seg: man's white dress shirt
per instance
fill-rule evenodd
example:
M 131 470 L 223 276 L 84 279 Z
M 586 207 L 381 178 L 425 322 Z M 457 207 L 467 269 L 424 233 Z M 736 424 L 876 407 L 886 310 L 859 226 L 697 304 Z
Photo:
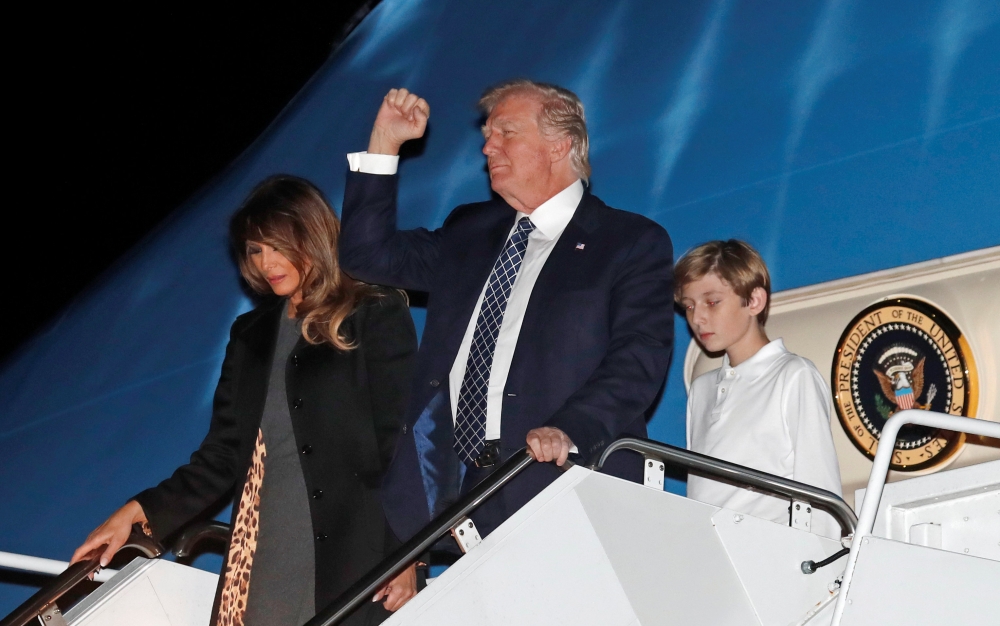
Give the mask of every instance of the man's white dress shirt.
M 780 338 L 767 344 L 748 360 L 734 367 L 730 366 L 728 356 L 724 358 L 722 368 L 701 375 L 691 384 L 687 409 L 688 449 L 824 489 L 841 496 L 840 473 L 830 427 L 831 403 L 829 388 L 812 362 L 789 352 Z M 698 476 L 689 475 L 687 493 L 690 498 L 785 525 L 789 523 L 789 501 Z M 813 509 L 811 532 L 833 538 L 840 538 L 839 524 L 828 513 Z
M 515 221 L 507 237 L 508 241 L 516 229 L 518 220 L 527 215 L 536 227 L 530 234 L 521 266 L 510 293 L 496 344 L 488 387 L 485 438 L 491 440 L 500 438 L 503 394 L 524 316 L 535 283 L 541 270 L 561 235 L 572 218 L 584 194 L 583 183 L 579 179 L 528 214 L 517 212 Z M 489 280 L 486 278 L 449 375 L 450 401 L 454 420 L 476 325 Z M 391 175 L 397 172 L 398 156 L 362 153 L 348 154 L 350 170 L 372 174 Z

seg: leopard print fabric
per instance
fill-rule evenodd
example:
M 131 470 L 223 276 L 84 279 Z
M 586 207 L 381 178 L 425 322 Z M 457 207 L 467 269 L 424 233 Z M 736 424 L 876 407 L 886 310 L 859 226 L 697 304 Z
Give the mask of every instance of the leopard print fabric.
M 216 626 L 242 626 L 244 613 L 246 609 L 251 571 L 258 538 L 260 502 L 260 490 L 263 482 L 266 451 L 262 431 L 259 430 L 255 449 L 239 503 L 224 573 L 224 583 L 221 595 Z

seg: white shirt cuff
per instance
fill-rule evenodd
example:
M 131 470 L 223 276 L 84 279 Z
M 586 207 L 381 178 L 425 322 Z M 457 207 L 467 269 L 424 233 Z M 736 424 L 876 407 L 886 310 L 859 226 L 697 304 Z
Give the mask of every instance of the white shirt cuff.
M 364 152 L 349 153 L 347 156 L 350 171 L 370 174 L 383 175 L 394 175 L 397 171 L 399 155 L 371 154 Z
M 570 453 L 575 454 L 579 454 L 579 450 L 577 446 L 575 445 L 573 445 L 570 449 Z

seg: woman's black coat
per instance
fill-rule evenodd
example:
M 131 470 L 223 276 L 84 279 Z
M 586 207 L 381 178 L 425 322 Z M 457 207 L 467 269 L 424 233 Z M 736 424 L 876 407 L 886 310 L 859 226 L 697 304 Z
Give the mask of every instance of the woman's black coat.
M 416 347 L 416 333 L 403 296 L 396 291 L 382 291 L 380 297 L 368 299 L 342 323 L 343 334 L 359 343 L 355 350 L 341 351 L 326 344 L 312 346 L 301 337 L 289 356 L 285 374 L 288 405 L 308 493 L 314 534 L 316 574 L 315 598 L 318 611 L 378 563 L 395 545 L 386 526 L 378 493 L 383 473 L 391 460 L 402 421 Z M 189 461 L 164 482 L 135 496 L 145 513 L 156 540 L 169 536 L 228 494 L 240 493 L 248 472 L 265 403 L 280 318 L 285 312 L 286 300 L 274 298 L 234 321 L 214 401 L 209 433 Z

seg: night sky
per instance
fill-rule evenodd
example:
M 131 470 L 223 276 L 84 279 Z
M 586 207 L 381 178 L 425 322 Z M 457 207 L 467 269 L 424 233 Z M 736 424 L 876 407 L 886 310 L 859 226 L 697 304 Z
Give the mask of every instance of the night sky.
M 63 308 L 185 200 L 210 181 L 251 144 L 327 58 L 358 16 L 377 4 L 377 0 L 339 0 L 334 2 L 245 4 L 238 9 L 146 5 L 122 10 L 90 4 L 72 6 L 38 5 L 9 26 L 23 43 L 15 45 L 7 64 L 12 70 L 5 91 L 14 102 L 8 135 L 8 178 L 15 188 L 6 208 L 7 320 L 0 338 L 0 361 L 6 360 L 24 341 L 46 326 Z

